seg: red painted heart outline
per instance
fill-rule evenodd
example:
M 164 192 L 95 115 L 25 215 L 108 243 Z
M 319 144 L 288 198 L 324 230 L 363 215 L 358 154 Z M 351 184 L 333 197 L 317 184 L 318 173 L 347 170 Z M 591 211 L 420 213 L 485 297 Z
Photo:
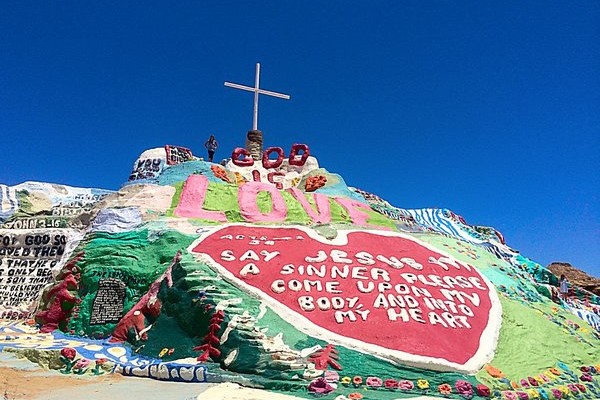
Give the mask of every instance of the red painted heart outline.
M 340 231 L 335 239 L 327 240 L 311 229 L 301 226 L 270 227 L 245 224 L 227 224 L 204 232 L 189 248 L 190 253 L 197 254 L 227 279 L 242 289 L 263 301 L 285 320 L 294 322 L 295 327 L 306 334 L 394 362 L 430 369 L 474 373 L 493 357 L 501 323 L 501 307 L 494 285 L 474 267 L 459 261 L 445 252 L 405 234 L 387 231 L 357 230 Z M 330 321 L 324 322 L 322 318 L 314 318 L 314 312 L 308 314 L 288 298 L 283 298 L 267 286 L 278 277 L 284 261 L 279 260 L 273 268 L 267 263 L 255 262 L 261 272 L 257 275 L 250 273 L 243 277 L 239 273 L 243 264 L 247 264 L 247 260 L 236 262 L 223 258 L 221 251 L 229 246 L 219 246 L 218 238 L 229 235 L 242 235 L 247 239 L 221 243 L 240 244 L 243 249 L 256 249 L 256 254 L 267 247 L 258 243 L 250 245 L 250 236 L 262 237 L 302 236 L 306 242 L 301 246 L 285 248 L 286 259 L 307 263 L 292 252 L 314 256 L 316 252 L 308 246 L 337 248 L 355 245 L 357 240 L 363 245 L 384 246 L 392 242 L 399 244 L 394 251 L 414 251 L 438 257 L 444 257 L 470 269 L 458 270 L 464 275 L 468 271 L 469 277 L 479 279 L 482 292 L 488 294 L 480 296 L 480 305 L 485 305 L 486 320 L 482 315 L 471 320 L 469 335 L 449 333 L 434 337 L 428 337 L 441 331 L 437 326 L 429 332 L 408 329 L 410 336 L 400 337 L 404 329 L 392 329 L 394 343 L 390 346 L 378 337 L 384 323 L 406 328 L 406 323 L 383 320 L 379 315 L 360 328 L 369 331 L 376 330 L 366 339 L 357 337 L 356 329 L 344 332 Z M 423 271 L 458 276 L 454 270 L 445 271 L 434 264 L 436 269 L 429 263 L 423 263 Z M 346 247 L 348 257 L 352 258 L 359 252 Z M 270 251 L 281 251 L 287 244 L 283 246 L 268 247 Z M 351 290 L 352 284 L 344 286 L 347 295 Z M 438 351 L 430 345 L 446 349 Z M 238 258 L 243 251 L 237 248 Z M 418 272 L 406 268 L 407 273 Z M 453 332 L 457 329 L 452 329 L 440 332 Z M 398 272 L 389 267 L 390 273 Z M 471 336 L 479 332 L 479 338 Z M 359 265 L 355 262 L 350 268 Z M 429 287 L 431 293 L 435 288 Z

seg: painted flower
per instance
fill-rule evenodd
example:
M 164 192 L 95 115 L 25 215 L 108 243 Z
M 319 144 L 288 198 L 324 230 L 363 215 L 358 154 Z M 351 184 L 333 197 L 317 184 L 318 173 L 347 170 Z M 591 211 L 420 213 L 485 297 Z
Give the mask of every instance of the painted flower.
M 366 382 L 366 384 L 369 388 L 376 389 L 382 386 L 383 383 L 381 379 L 377 377 L 367 377 Z
M 529 386 L 529 382 L 525 379 L 521 379 L 520 382 L 521 386 L 524 386 L 522 387 L 528 388 Z
M 83 369 L 90 365 L 90 360 L 83 358 L 79 360 L 78 360 L 74 368 L 77 369 Z
M 429 389 L 430 386 L 428 381 L 424 379 L 419 379 L 417 382 L 418 389 L 425 390 Z
M 448 384 L 442 384 L 438 386 L 438 391 L 443 395 L 450 395 L 452 392 L 452 387 Z
M 455 384 L 456 391 L 462 396 L 465 397 L 472 397 L 474 394 L 474 392 L 472 384 L 466 381 L 462 380 L 457 380 Z
M 539 392 L 535 389 L 530 389 L 526 391 L 530 399 L 536 399 L 540 398 L 540 396 Z
M 324 376 L 325 380 L 329 383 L 335 383 L 339 381 L 339 374 L 335 371 L 331 370 L 327 370 L 326 372 L 325 370 Z
M 506 400 L 517 400 L 517 395 L 514 393 L 516 392 L 508 391 L 503 391 L 502 393 L 504 396 Z
M 575 385 L 577 388 L 581 393 L 585 393 L 586 392 L 586 388 L 583 384 L 577 383 Z
M 399 388 L 402 390 L 411 390 L 414 388 L 414 384 L 412 381 L 408 380 L 401 380 L 399 383 Z
M 553 388 L 552 390 L 551 388 L 552 395 L 553 393 L 554 398 L 560 400 L 562 397 L 562 392 L 560 390 Z
M 518 383 L 514 381 L 510 381 L 510 384 L 513 389 L 516 390 L 520 388 Z
M 96 359 L 96 362 L 95 360 L 96 365 L 101 365 L 105 364 L 108 360 L 105 358 L 98 358 L 100 359 Z
M 314 380 L 309 384 L 308 388 L 309 392 L 321 395 L 325 395 L 333 391 L 334 387 L 327 382 L 323 377 L 321 377 Z
M 548 395 L 544 389 L 539 389 L 538 392 L 542 400 L 549 400 L 549 396 Z
M 570 391 L 571 392 L 576 394 L 577 392 L 578 394 L 578 390 L 577 386 L 571 383 L 572 384 L 568 384 L 567 386 Z
M 165 355 L 167 354 L 168 350 L 168 348 L 164 348 L 159 352 L 158 357 L 161 358 Z
M 547 375 L 542 373 L 542 374 L 539 375 L 539 376 L 543 382 L 543 383 L 547 383 L 551 382 L 551 380 Z
M 564 385 L 563 385 L 556 387 L 562 392 L 563 396 L 563 397 L 567 397 L 570 393 L 570 391 L 568 387 Z
M 361 385 L 363 381 L 362 377 L 358 376 L 354 376 L 354 379 L 353 377 L 352 381 L 354 385 L 355 386 L 359 386 Z
M 352 382 L 350 381 L 352 381 L 350 377 L 346 376 L 344 376 L 341 380 L 342 385 L 347 386 Z
M 395 390 L 399 388 L 399 383 L 397 380 L 393 379 L 386 379 L 384 383 L 385 388 L 389 389 L 390 390 Z
M 549 369 L 549 372 L 556 376 L 560 376 L 561 374 L 561 373 L 557 368 L 553 367 Z
M 545 382 L 543 378 L 542 379 L 541 375 L 536 376 L 532 377 L 537 381 L 538 385 L 537 386 L 545 384 Z
M 483 384 L 477 384 L 476 388 L 477 394 L 478 396 L 483 397 L 489 397 L 491 393 L 490 388 Z
M 348 399 L 351 400 L 361 400 L 363 397 L 362 393 L 354 392 L 348 395 Z
M 600 365 L 595 365 L 597 366 L 590 366 L 590 371 L 592 374 L 596 374 L 600 368 Z
M 527 393 L 521 391 L 517 391 L 519 392 L 516 392 L 519 400 L 529 400 L 529 397 Z
M 533 386 L 538 386 L 539 384 L 537 380 L 533 377 L 532 378 L 531 376 L 527 378 L 530 385 L 531 384 Z
M 559 361 L 557 364 L 559 368 L 560 368 L 565 371 L 570 371 L 569 367 L 565 364 L 564 363 Z
M 583 373 L 589 373 L 591 370 L 589 366 L 581 366 L 580 369 Z
M 581 381 L 590 382 L 594 381 L 593 380 L 593 378 L 591 374 L 587 373 L 583 373 L 580 378 Z
M 76 356 L 77 353 L 75 349 L 70 347 L 66 347 L 61 350 L 61 355 L 65 358 L 71 361 L 73 361 Z

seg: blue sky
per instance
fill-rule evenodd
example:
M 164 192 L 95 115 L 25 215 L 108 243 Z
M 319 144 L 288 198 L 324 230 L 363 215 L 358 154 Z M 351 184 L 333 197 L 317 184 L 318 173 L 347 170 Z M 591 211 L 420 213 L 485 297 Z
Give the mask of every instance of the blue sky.
M 553 1 L 461 2 L 386 1 L 270 2 L 102 2 L 3 2 L 0 19 L 0 182 L 12 185 L 29 179 L 116 190 L 126 180 L 134 161 L 144 149 L 170 144 L 186 146 L 204 156 L 202 144 L 212 132 L 220 143 L 216 159 L 228 157 L 232 148 L 244 145 L 245 133 L 252 125 L 252 94 L 223 87 L 224 80 L 253 85 L 255 62 L 262 62 L 261 87 L 292 95 L 289 101 L 264 97 L 260 99 L 259 129 L 264 130 L 266 145 L 289 149 L 293 142 L 307 143 L 324 168 L 342 175 L 348 184 L 375 193 L 401 208 L 446 207 L 464 216 L 469 223 L 493 226 L 503 232 L 509 244 L 537 262 L 567 261 L 600 277 L 600 156 L 600 3 L 596 1 L 558 2 Z

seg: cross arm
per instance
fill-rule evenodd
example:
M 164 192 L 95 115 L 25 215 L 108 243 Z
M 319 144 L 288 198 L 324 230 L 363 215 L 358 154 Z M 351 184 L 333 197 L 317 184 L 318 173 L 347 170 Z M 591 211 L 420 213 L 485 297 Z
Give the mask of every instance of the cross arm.
M 224 82 L 224 84 L 225 86 L 243 90 L 254 92 L 256 88 L 232 83 L 228 82 Z
M 258 93 L 268 95 L 275 97 L 286 99 L 290 99 L 290 96 L 288 95 L 270 91 L 260 89 L 259 88 Z

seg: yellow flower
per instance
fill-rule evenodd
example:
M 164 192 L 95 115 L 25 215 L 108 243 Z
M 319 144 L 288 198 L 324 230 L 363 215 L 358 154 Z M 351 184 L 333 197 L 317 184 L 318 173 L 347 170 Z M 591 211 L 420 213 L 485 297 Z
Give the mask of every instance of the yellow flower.
M 428 381 L 423 379 L 419 379 L 417 382 L 417 385 L 419 389 L 424 390 L 429 388 L 429 383 Z
M 166 353 L 167 355 L 168 349 L 168 348 L 163 348 L 160 352 L 158 356 L 160 358 L 162 358 Z
M 534 389 L 528 389 L 527 392 L 528 396 L 529 394 L 530 399 L 535 399 L 540 397 L 538 391 Z
M 341 383 L 345 385 L 349 385 L 351 382 L 351 378 L 347 376 L 345 376 L 341 379 Z
M 564 395 L 569 395 L 570 393 L 570 392 L 569 388 L 565 385 L 561 385 L 557 387 Z

